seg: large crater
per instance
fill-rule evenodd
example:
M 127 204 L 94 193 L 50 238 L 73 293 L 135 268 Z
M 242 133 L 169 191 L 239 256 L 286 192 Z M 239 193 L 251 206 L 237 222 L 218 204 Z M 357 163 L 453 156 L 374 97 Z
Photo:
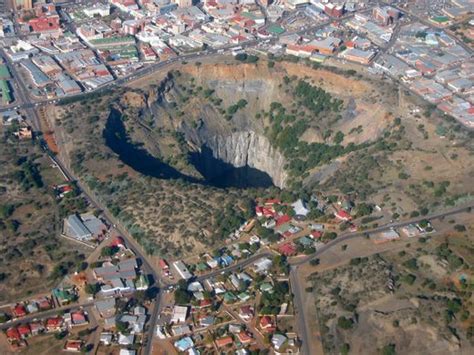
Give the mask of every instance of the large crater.
M 266 137 L 252 132 L 237 132 L 227 136 L 216 135 L 207 140 L 200 147 L 189 152 L 189 161 L 201 175 L 202 179 L 183 173 L 151 154 L 141 144 L 133 143 L 126 130 L 121 114 L 116 110 L 112 110 L 103 133 L 106 144 L 117 154 L 122 161 L 137 171 L 145 175 L 163 179 L 182 179 L 189 182 L 200 183 L 222 188 L 229 187 L 244 188 L 277 186 L 281 188 L 285 187 L 287 176 L 284 170 L 285 159 L 278 151 L 273 148 Z

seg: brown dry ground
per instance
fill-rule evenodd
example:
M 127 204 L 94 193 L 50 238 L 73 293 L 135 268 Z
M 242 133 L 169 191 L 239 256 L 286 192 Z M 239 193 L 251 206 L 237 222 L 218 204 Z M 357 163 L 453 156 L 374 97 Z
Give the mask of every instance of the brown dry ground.
M 332 314 L 332 319 L 337 319 L 341 314 L 347 316 L 347 312 L 328 305 L 336 298 L 327 291 L 336 286 L 342 287 L 341 295 L 349 302 L 360 299 L 357 309 L 358 323 L 350 330 L 337 329 L 332 321 L 328 321 L 330 332 L 337 340 L 338 347 L 344 342 L 350 343 L 351 352 L 373 354 L 378 353 L 383 346 L 392 343 L 396 344 L 397 353 L 418 354 L 466 354 L 472 352 L 473 346 L 465 337 L 467 327 L 474 324 L 473 314 L 465 321 L 454 320 L 450 326 L 455 328 L 460 336 L 459 342 L 446 331 L 442 313 L 443 304 L 430 305 L 430 301 L 418 300 L 416 295 L 424 293 L 425 288 L 421 285 L 421 281 L 426 279 L 435 280 L 440 290 L 452 283 L 460 290 L 459 277 L 463 274 L 471 285 L 474 275 L 470 269 L 474 260 L 472 252 L 473 213 L 463 213 L 452 218 L 436 220 L 433 224 L 437 232 L 430 236 L 427 243 L 420 243 L 417 238 L 409 238 L 403 237 L 397 241 L 376 245 L 364 238 L 348 241 L 346 250 L 336 247 L 320 258 L 320 265 L 315 267 L 308 265 L 303 267 L 299 276 L 305 287 L 311 286 L 311 273 L 318 272 L 314 286 L 315 292 L 306 294 L 305 312 L 310 329 L 314 332 L 311 345 L 316 353 L 320 353 L 317 333 L 320 327 L 321 314 Z M 386 272 L 384 267 L 376 273 L 364 273 L 349 281 L 350 270 L 358 268 L 346 266 L 351 258 L 368 256 L 376 254 L 380 254 L 394 274 L 410 272 L 417 276 L 417 280 L 413 286 L 403 284 L 392 294 L 387 291 L 383 278 Z M 454 269 L 447 268 L 435 254 L 436 247 L 447 241 L 453 252 L 464 259 L 465 267 Z M 417 258 L 420 267 L 419 271 L 408 270 L 401 263 L 413 257 Z M 452 227 L 456 224 L 465 224 L 469 230 L 464 233 L 455 232 Z M 465 309 L 472 309 L 473 297 L 462 298 Z M 331 275 L 326 289 L 322 292 L 321 279 L 325 275 Z M 449 292 L 431 292 L 435 294 L 456 297 L 451 288 Z M 318 299 L 320 308 L 317 314 L 313 308 Z M 328 341 L 327 329 L 323 334 L 323 340 Z M 361 296 L 364 288 L 368 288 L 366 296 Z M 397 327 L 392 324 L 396 319 L 401 324 Z M 417 324 L 412 324 L 413 318 L 417 318 Z M 328 353 L 337 353 L 337 349 Z M 406 254 L 402 257 L 401 250 Z

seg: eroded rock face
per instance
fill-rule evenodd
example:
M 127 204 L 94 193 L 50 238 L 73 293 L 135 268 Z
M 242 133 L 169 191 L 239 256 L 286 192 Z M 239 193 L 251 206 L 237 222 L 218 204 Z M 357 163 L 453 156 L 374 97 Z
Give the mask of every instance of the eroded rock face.
M 217 135 L 211 137 L 203 143 L 203 147 L 209 149 L 212 153 L 213 157 L 231 165 L 236 168 L 248 166 L 257 169 L 266 173 L 271 177 L 274 185 L 282 188 L 286 186 L 287 178 L 287 174 L 283 168 L 286 162 L 284 156 L 274 148 L 271 145 L 267 138 L 254 132 L 242 131 L 233 133 L 227 136 Z

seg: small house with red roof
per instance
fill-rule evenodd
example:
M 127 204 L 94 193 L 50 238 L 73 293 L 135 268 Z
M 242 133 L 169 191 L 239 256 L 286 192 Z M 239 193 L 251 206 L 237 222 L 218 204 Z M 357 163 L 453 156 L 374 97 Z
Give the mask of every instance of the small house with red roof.
M 88 324 L 87 316 L 83 310 L 78 310 L 80 311 L 71 312 L 71 322 L 72 326 L 78 326 L 86 324 Z
M 37 304 L 39 309 L 42 310 L 47 310 L 52 308 L 52 305 L 50 299 L 46 298 L 48 297 L 44 297 L 37 300 L 36 301 Z
M 246 305 L 241 307 L 240 306 L 239 315 L 239 316 L 242 320 L 247 321 L 251 320 L 253 318 L 254 314 L 254 309 L 250 305 Z
M 32 322 L 29 324 L 31 331 L 32 336 L 37 335 L 43 332 L 44 331 L 44 327 L 42 323 L 38 321 L 39 322 Z
M 259 325 L 262 330 L 266 332 L 272 332 L 276 330 L 273 320 L 270 316 L 263 316 L 260 320 Z
M 80 352 L 82 347 L 83 342 L 80 340 L 67 340 L 64 347 L 64 350 L 69 351 Z
M 165 259 L 160 259 L 159 262 L 160 268 L 164 270 L 168 270 L 169 269 L 169 265 Z
M 17 304 L 13 307 L 12 311 L 15 317 L 23 317 L 27 315 L 27 312 L 25 306 L 22 304 Z
M 343 221 L 350 221 L 352 218 L 350 214 L 346 211 L 342 209 L 340 210 L 339 210 L 335 213 L 335 217 L 340 220 Z
M 196 308 L 200 308 L 201 309 L 210 307 L 213 303 L 212 300 L 208 299 L 204 299 L 199 302 L 199 306 Z
M 312 231 L 310 234 L 310 238 L 314 239 L 318 239 L 322 237 L 323 236 L 323 232 L 321 231 Z
M 47 319 L 45 325 L 48 332 L 54 331 L 58 331 L 62 330 L 64 322 L 64 320 L 61 316 L 57 316 L 57 317 Z
M 9 328 L 6 332 L 6 334 L 8 341 L 12 342 L 15 341 L 20 341 L 21 339 L 20 333 L 19 332 L 17 328 Z
M 285 214 L 280 217 L 276 219 L 276 227 L 278 227 L 282 225 L 290 222 L 292 218 L 289 215 Z
M 295 255 L 297 250 L 297 248 L 294 243 L 290 242 L 283 244 L 278 247 L 278 251 L 283 255 L 288 256 Z
M 225 336 L 227 337 L 220 338 L 215 341 L 217 347 L 220 348 L 233 344 L 233 340 L 231 336 Z
M 110 245 L 112 247 L 116 247 L 121 249 L 125 249 L 126 247 L 125 240 L 120 236 L 116 236 Z
M 252 342 L 253 339 L 251 335 L 248 333 L 244 331 L 241 331 L 241 332 L 237 334 L 237 337 L 240 342 L 240 343 L 244 344 L 248 344 L 248 343 Z
M 31 335 L 31 330 L 29 324 L 22 324 L 17 327 L 18 332 L 22 338 L 26 338 Z
M 31 328 L 29 324 L 27 323 L 25 324 L 20 324 L 17 328 L 18 332 L 22 338 L 26 338 L 31 335 Z

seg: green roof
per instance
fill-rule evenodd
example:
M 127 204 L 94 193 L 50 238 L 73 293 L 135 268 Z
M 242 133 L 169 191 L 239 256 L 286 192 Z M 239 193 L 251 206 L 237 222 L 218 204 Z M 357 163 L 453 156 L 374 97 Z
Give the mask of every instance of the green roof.
M 9 71 L 6 65 L 2 64 L 0 64 L 0 79 L 7 79 L 11 78 Z
M 121 43 L 126 42 L 135 43 L 135 41 L 134 37 L 130 36 L 125 36 L 121 37 L 111 37 L 98 39 L 94 39 L 90 41 L 93 44 L 101 45 L 105 45 L 109 44 L 113 46 L 114 45 L 121 45 Z
M 74 300 L 75 296 L 66 289 L 54 289 L 53 292 L 54 296 L 60 300 L 61 301 L 70 301 Z
M 226 292 L 223 297 L 225 302 L 232 302 L 236 300 L 236 296 L 231 292 Z
M 431 19 L 435 22 L 442 23 L 450 21 L 448 20 L 450 19 L 446 16 L 436 16 Z
M 268 32 L 276 34 L 281 34 L 286 31 L 285 30 L 285 29 L 277 25 L 273 24 L 267 28 L 267 30 Z
M 314 244 L 313 240 L 306 236 L 299 238 L 297 242 L 303 245 L 304 246 L 310 246 Z

